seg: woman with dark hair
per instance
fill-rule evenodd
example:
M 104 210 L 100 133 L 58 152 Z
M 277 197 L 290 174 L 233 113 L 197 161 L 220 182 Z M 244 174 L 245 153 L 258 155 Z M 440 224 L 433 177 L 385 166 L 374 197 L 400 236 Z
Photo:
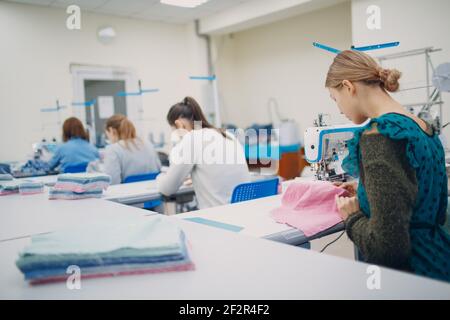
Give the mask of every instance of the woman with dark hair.
M 72 117 L 64 121 L 62 139 L 64 143 L 58 147 L 53 157 L 49 163 L 50 169 L 53 170 L 59 166 L 60 171 L 64 172 L 67 167 L 70 166 L 88 163 L 99 158 L 99 152 L 95 147 L 88 142 L 88 135 L 81 121 L 78 118 Z
M 175 193 L 190 174 L 200 208 L 205 208 L 222 205 L 229 203 L 234 189 L 237 185 L 248 182 L 250 177 L 244 151 L 238 140 L 231 134 L 216 128 L 208 122 L 199 105 L 192 97 L 186 97 L 183 101 L 174 105 L 170 110 L 167 116 L 168 123 L 178 135 L 179 141 L 171 151 L 170 160 L 170 168 L 166 174 L 158 176 L 157 181 L 160 192 L 168 196 Z

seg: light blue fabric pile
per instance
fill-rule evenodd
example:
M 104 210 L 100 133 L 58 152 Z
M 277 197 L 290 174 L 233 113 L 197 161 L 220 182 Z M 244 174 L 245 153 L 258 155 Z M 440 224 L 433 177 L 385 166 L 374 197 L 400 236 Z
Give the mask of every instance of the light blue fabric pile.
M 31 284 L 38 284 L 59 281 L 64 281 L 68 278 L 67 269 L 71 266 L 76 266 L 80 268 L 82 278 L 104 277 L 108 276 L 192 270 L 194 266 L 189 256 L 184 234 L 176 225 L 161 217 L 124 217 L 118 220 L 88 225 L 32 237 L 32 243 L 21 252 L 16 264 Z

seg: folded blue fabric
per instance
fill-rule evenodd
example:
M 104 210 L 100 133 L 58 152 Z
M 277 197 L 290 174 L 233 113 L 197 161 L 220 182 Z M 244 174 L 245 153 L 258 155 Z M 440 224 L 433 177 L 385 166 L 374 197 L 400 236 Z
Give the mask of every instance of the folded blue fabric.
M 96 198 L 101 198 L 103 194 L 103 190 L 96 190 L 86 191 L 82 193 L 64 190 L 59 190 L 52 188 L 49 192 L 49 199 L 75 199 Z
M 32 237 L 32 243 L 22 251 L 16 263 L 17 267 L 24 273 L 27 280 L 37 280 L 65 275 L 68 266 L 75 265 L 89 272 L 105 273 L 130 269 L 144 267 L 148 269 L 161 268 L 168 268 L 190 262 L 184 234 L 176 225 L 160 217 L 141 217 L 124 215 L 122 218 L 59 231 Z
M 57 177 L 58 182 L 71 182 L 79 184 L 88 184 L 96 182 L 104 182 L 110 184 L 111 182 L 111 177 L 108 175 L 103 174 L 99 173 L 79 173 L 75 174 L 62 174 Z
M 0 174 L 0 181 L 9 181 L 13 180 L 13 176 L 10 174 Z
M 0 192 L 18 192 L 19 190 L 19 185 L 20 183 L 16 180 L 13 180 L 9 181 L 0 181 Z
M 178 255 L 172 255 L 156 257 L 129 258 L 110 260 L 105 260 L 101 259 L 97 261 L 90 261 L 93 263 L 86 263 L 86 261 L 77 261 L 55 264 L 50 266 L 38 267 L 29 269 L 26 267 L 20 270 L 25 273 L 25 279 L 32 279 L 62 275 L 65 275 L 68 267 L 74 265 L 78 266 L 83 273 L 95 270 L 100 273 L 107 271 L 115 266 L 121 268 L 127 266 L 131 269 L 134 265 L 136 268 L 149 267 L 149 266 L 156 267 L 168 267 L 180 264 L 184 264 L 189 261 L 187 249 L 185 243 L 182 243 L 182 253 Z
M 40 182 L 24 181 L 26 182 L 21 182 L 19 185 L 19 190 L 20 194 L 31 194 L 40 193 L 44 192 L 44 184 Z
M 139 264 L 134 264 L 114 265 L 108 266 L 88 267 L 80 268 L 80 271 L 83 276 L 110 273 L 127 272 L 139 270 L 159 269 L 188 265 L 186 264 L 192 263 L 188 256 L 184 259 L 176 261 L 155 263 Z M 30 281 L 35 280 L 46 279 L 50 278 L 55 277 L 67 276 L 67 268 L 61 268 L 63 269 L 44 270 L 40 270 L 28 273 L 25 273 L 25 279 Z
M 29 260 L 33 260 L 26 256 L 22 259 L 17 261 L 17 265 L 22 272 L 29 272 L 36 270 L 54 268 L 66 268 L 71 265 L 76 265 L 80 267 L 89 267 L 106 265 L 129 264 L 158 263 L 158 262 L 175 261 L 184 259 L 187 251 L 183 242 L 181 245 L 179 252 L 172 254 L 173 253 L 165 254 L 163 251 L 162 254 L 156 256 L 152 255 L 152 252 L 148 252 L 147 255 L 139 256 L 126 255 L 115 257 L 104 257 L 101 255 L 92 255 L 80 258 L 76 255 L 70 255 L 62 256 L 60 260 L 52 259 L 52 256 L 42 256 L 39 261 L 27 261 Z

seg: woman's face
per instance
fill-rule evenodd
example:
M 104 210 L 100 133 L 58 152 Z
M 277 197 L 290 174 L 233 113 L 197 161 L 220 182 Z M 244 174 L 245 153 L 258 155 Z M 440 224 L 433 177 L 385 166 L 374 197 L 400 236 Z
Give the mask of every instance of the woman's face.
M 349 120 L 358 125 L 364 123 L 368 118 L 361 113 L 360 102 L 357 94 L 356 93 L 357 87 L 350 82 L 345 80 L 341 88 L 328 88 L 330 93 L 330 97 L 335 101 L 341 113 L 345 115 Z
M 193 130 L 193 127 L 190 121 L 189 120 L 182 118 L 180 118 L 175 121 L 175 130 L 183 130 L 188 131 L 188 132 Z
M 107 128 L 105 131 L 105 133 L 107 137 L 110 142 L 110 143 L 114 143 L 118 142 L 118 135 L 116 130 L 112 128 Z

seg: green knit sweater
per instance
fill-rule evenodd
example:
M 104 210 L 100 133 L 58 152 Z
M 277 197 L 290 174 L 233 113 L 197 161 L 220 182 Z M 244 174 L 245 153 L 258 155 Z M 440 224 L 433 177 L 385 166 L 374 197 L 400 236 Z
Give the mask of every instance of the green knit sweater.
M 346 222 L 346 230 L 349 237 L 359 249 L 366 262 L 402 270 L 410 270 L 411 245 L 410 240 L 410 221 L 418 189 L 418 185 L 415 172 L 410 166 L 406 157 L 406 142 L 401 140 L 392 140 L 380 134 L 364 134 L 360 141 L 361 160 L 360 167 L 360 181 L 365 187 L 371 208 L 371 217 L 367 218 L 361 211 L 351 215 Z M 397 177 L 394 181 L 388 177 Z

